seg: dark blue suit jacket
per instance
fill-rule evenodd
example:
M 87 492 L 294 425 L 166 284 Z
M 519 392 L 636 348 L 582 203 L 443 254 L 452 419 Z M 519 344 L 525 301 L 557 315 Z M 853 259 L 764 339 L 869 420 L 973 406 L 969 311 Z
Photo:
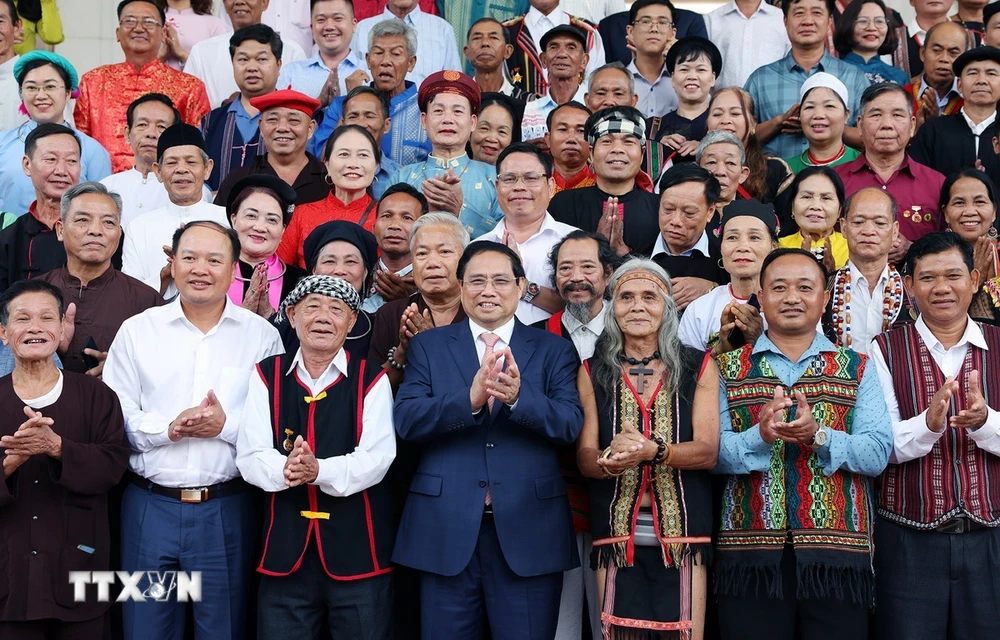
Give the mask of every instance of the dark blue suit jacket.
M 619 61 L 626 66 L 631 63 L 633 56 L 626 46 L 626 27 L 629 21 L 629 12 L 625 11 L 608 16 L 601 21 L 598 28 L 604 43 L 607 62 Z M 701 14 L 689 10 L 677 9 L 676 24 L 678 39 L 688 36 L 698 36 L 708 39 L 707 27 Z
M 497 402 L 491 415 L 485 408 L 474 416 L 470 404 L 470 386 L 479 368 L 479 360 L 468 321 L 420 333 L 408 345 L 408 365 L 394 405 L 394 424 L 401 439 L 423 444 L 419 467 L 411 483 L 392 558 L 398 564 L 445 576 L 455 576 L 466 568 L 477 545 L 487 487 L 491 489 L 496 531 L 508 565 L 519 576 L 528 577 L 565 571 L 580 566 L 565 485 L 559 470 L 557 449 L 575 442 L 582 428 L 583 416 L 576 385 L 579 359 L 571 342 L 515 321 L 510 347 L 521 374 L 520 396 L 513 410 Z

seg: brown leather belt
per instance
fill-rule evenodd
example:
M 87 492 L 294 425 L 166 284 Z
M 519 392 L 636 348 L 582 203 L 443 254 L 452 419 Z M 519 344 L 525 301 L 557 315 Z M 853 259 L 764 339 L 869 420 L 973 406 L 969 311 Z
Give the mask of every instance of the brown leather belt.
M 137 475 L 130 474 L 131 483 L 144 490 L 150 491 L 155 494 L 176 499 L 183 503 L 201 503 L 210 499 L 224 497 L 241 493 L 247 490 L 247 484 L 240 478 L 209 486 L 193 488 L 174 488 L 161 486 Z

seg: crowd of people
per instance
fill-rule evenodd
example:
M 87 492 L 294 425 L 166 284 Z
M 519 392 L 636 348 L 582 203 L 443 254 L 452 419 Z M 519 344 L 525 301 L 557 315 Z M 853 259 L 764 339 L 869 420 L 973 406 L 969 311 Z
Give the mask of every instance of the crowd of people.
M 976 639 L 990 638 L 1000 625 L 1000 264 L 998 249 L 1000 1 L 910 0 L 917 16 L 909 25 L 881 0 L 735 0 L 703 16 L 661 0 L 571 0 L 223 0 L 217 16 L 210 0 L 121 0 L 116 35 L 126 60 L 82 73 L 60 53 L 22 46 L 58 21 L 54 0 L 0 0 L 0 529 L 0 638 L 14 640 L 321 638 L 501 640 Z M 182 596 L 177 581 L 198 586 L 195 603 Z

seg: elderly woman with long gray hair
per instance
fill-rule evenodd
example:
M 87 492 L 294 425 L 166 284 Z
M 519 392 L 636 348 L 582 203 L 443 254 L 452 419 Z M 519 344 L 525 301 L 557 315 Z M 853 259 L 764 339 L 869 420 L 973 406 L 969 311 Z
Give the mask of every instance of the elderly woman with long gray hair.
M 711 544 L 711 504 L 709 470 L 715 466 L 719 447 L 719 373 L 715 362 L 700 351 L 683 346 L 677 338 L 678 317 L 667 272 L 650 260 L 631 259 L 615 271 L 607 289 L 612 293 L 604 328 L 593 357 L 582 365 L 577 381 L 586 419 L 578 444 L 577 461 L 582 474 L 591 479 L 590 492 L 593 543 L 592 564 L 596 565 L 605 637 L 616 639 L 658 637 L 702 638 L 704 629 L 707 582 L 705 564 Z

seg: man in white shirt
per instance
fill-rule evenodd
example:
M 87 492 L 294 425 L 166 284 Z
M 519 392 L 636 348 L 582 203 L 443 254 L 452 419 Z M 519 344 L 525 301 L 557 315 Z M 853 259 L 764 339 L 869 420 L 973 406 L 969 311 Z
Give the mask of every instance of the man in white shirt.
M 230 32 L 201 41 L 192 47 L 184 68 L 184 72 L 201 79 L 206 87 L 211 107 L 216 108 L 229 98 L 239 91 L 234 74 L 232 57 L 230 53 L 230 40 L 233 34 Z M 268 5 L 268 0 L 224 0 L 224 6 L 235 30 L 262 23 L 261 15 Z M 283 64 L 307 59 L 302 47 L 295 40 L 282 38 L 283 49 L 281 59 Z M 271 25 L 280 34 L 280 29 Z
M 0 130 L 6 130 L 19 125 L 28 119 L 27 115 L 20 113 L 21 100 L 18 83 L 14 77 L 13 69 L 19 57 L 14 51 L 15 37 L 22 24 L 13 0 L 0 0 Z
M 165 306 L 152 308 L 125 321 L 110 348 L 103 373 L 104 382 L 119 395 L 133 452 L 130 458 L 131 484 L 126 488 L 122 506 L 122 568 L 128 572 L 201 571 L 202 601 L 194 609 L 195 629 L 208 638 L 241 638 L 246 636 L 247 602 L 257 530 L 252 496 L 241 479 L 234 455 L 250 377 L 258 361 L 284 351 L 277 331 L 268 321 L 230 302 L 227 293 L 234 278 L 240 243 L 234 231 L 212 222 L 196 222 L 177 233 L 172 244 L 176 259 L 171 266 L 179 291 L 178 299 Z M 141 604 L 130 600 L 123 605 L 124 639 L 135 640 L 164 637 L 183 628 L 187 608 L 168 597 L 163 601 L 151 597 Z M 147 576 L 136 587 L 148 596 L 157 591 Z
M 156 161 L 157 144 L 162 131 L 182 121 L 181 117 L 168 96 L 157 93 L 148 93 L 133 101 L 126 112 L 127 124 L 124 134 L 134 154 L 135 164 L 133 168 L 104 178 L 101 183 L 121 196 L 123 201 L 121 224 L 123 231 L 140 214 L 167 206 L 170 202 L 166 188 L 157 178 L 153 168 Z M 209 199 L 210 193 L 206 186 L 203 190 L 203 199 Z
M 353 286 L 341 278 L 318 275 L 303 278 L 282 303 L 278 317 L 286 315 L 300 342 L 298 352 L 264 359 L 251 377 L 237 443 L 237 465 L 246 480 L 270 494 L 266 528 L 268 532 L 259 566 L 262 576 L 258 594 L 258 638 L 285 638 L 290 629 L 308 629 L 309 620 L 328 619 L 332 637 L 390 640 L 392 636 L 391 543 L 395 527 L 386 474 L 396 454 L 391 385 L 384 369 L 361 358 L 348 359 L 343 345 L 357 317 L 360 299 Z M 349 606 L 350 616 L 339 613 Z
M 218 0 L 223 10 L 219 11 L 221 19 L 228 30 L 235 30 L 233 22 L 228 12 L 225 8 L 229 5 L 244 5 L 244 10 L 250 5 L 257 3 L 262 4 L 264 8 L 260 22 L 271 27 L 281 35 L 285 41 L 294 40 L 303 51 L 311 51 L 314 45 L 313 38 L 310 28 L 310 0 Z
M 352 49 L 358 52 L 361 57 L 365 57 L 371 45 L 369 38 L 373 26 L 385 20 L 398 19 L 413 27 L 418 33 L 416 63 L 406 76 L 406 80 L 419 85 L 427 77 L 435 72 L 447 70 L 462 70 L 462 66 L 453 27 L 445 19 L 423 12 L 420 7 L 418 0 L 389 0 L 383 12 L 379 15 L 364 19 L 358 23 L 351 45 Z
M 1000 624 L 1000 613 L 991 603 L 1000 602 L 1000 590 L 994 578 L 1000 566 L 994 551 L 1000 543 L 1000 499 L 996 490 L 1000 474 L 1000 390 L 996 356 L 1000 348 L 1000 329 L 971 320 L 967 310 L 980 284 L 980 272 L 974 268 L 973 247 L 953 232 L 934 232 L 915 241 L 907 254 L 905 285 L 921 312 L 916 322 L 877 336 L 870 350 L 890 414 L 893 440 L 889 463 L 879 482 L 876 533 L 879 544 L 874 556 L 876 583 L 876 627 L 879 638 L 951 637 L 988 638 Z
M 707 14 L 705 20 L 709 38 L 719 49 L 725 62 L 717 82 L 718 87 L 744 86 L 750 75 L 757 68 L 781 59 L 789 53 L 791 46 L 784 23 L 782 10 L 762 0 L 730 0 L 727 4 Z
M 169 299 L 176 291 L 173 286 L 169 256 L 169 246 L 174 232 L 181 226 L 195 220 L 213 220 L 225 227 L 229 226 L 225 208 L 203 201 L 204 185 L 211 173 L 213 164 L 208 157 L 204 140 L 198 129 L 181 122 L 164 130 L 157 143 L 157 161 L 153 165 L 153 169 L 166 190 L 170 202 L 165 207 L 146 213 L 133 220 L 126 234 L 123 249 L 123 272 L 144 282 Z
M 551 158 L 536 146 L 525 142 L 518 142 L 508 147 L 500 153 L 497 163 L 497 195 L 504 217 L 494 229 L 475 240 L 488 240 L 506 245 L 521 257 L 527 283 L 516 312 L 517 318 L 526 325 L 547 319 L 551 314 L 562 310 L 563 302 L 558 292 L 550 286 L 553 280 L 549 255 L 554 245 L 577 228 L 557 221 L 546 211 L 555 185 Z
M 569 14 L 588 21 L 594 24 L 598 24 L 605 18 L 609 16 L 626 10 L 626 8 L 624 0 L 559 0 L 559 8 Z
M 318 0 L 312 5 L 311 20 L 312 35 L 316 44 L 316 52 L 308 59 L 291 63 L 282 68 L 277 86 L 283 88 L 289 87 L 319 100 L 323 108 L 336 96 L 345 95 L 351 87 L 371 81 L 364 56 L 350 46 L 358 23 L 355 18 L 353 6 L 349 0 Z
M 889 254 L 899 234 L 899 224 L 896 220 L 898 205 L 890 193 L 875 188 L 866 188 L 855 192 L 847 201 L 840 229 L 848 241 L 849 262 L 833 275 L 831 297 L 823 323 L 836 345 L 867 354 L 873 338 L 894 326 L 911 321 L 900 274 L 894 266 L 889 264 Z
M 571 101 L 583 103 L 586 96 L 586 89 L 581 79 L 588 64 L 589 57 L 586 47 L 587 38 L 584 31 L 574 25 L 560 25 L 552 29 L 542 37 L 540 61 L 548 74 L 548 87 L 540 96 L 526 104 L 521 124 L 522 140 L 539 144 L 548 131 L 547 122 L 547 115 L 558 106 Z

